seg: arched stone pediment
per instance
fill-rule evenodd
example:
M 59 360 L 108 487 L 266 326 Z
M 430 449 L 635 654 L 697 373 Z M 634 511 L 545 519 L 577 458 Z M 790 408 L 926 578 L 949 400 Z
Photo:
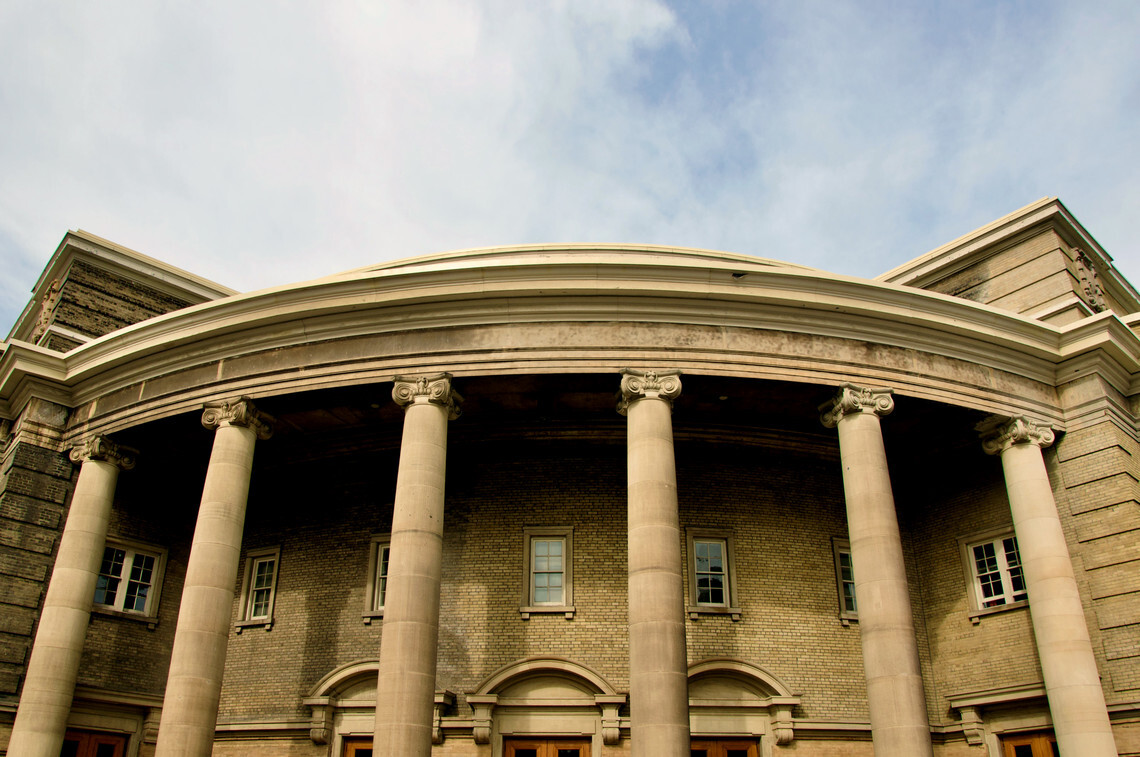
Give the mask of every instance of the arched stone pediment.
M 379 661 L 375 659 L 358 660 L 336 668 L 325 675 L 310 691 L 308 698 L 331 697 L 340 701 L 351 700 L 367 700 L 374 703 L 378 678 Z
M 689 692 L 690 714 L 694 732 L 711 735 L 723 730 L 733 733 L 744 731 L 759 736 L 768 734 L 779 744 L 789 744 L 794 738 L 792 710 L 801 700 L 779 677 L 756 665 L 729 658 L 713 658 L 689 666 Z
M 544 733 L 571 733 L 582 735 L 597 733 L 606 745 L 616 745 L 620 738 L 619 708 L 626 702 L 626 695 L 617 693 L 604 677 L 587 667 L 563 658 L 551 657 L 532 657 L 515 662 L 501 668 L 487 678 L 466 698 L 474 711 L 474 738 L 477 743 L 490 743 L 492 731 L 525 733 L 528 728 Z
M 730 658 L 714 658 L 692 664 L 688 670 L 690 697 L 695 698 L 700 692 L 701 698 L 725 698 L 741 700 L 765 700 L 775 697 L 790 697 L 795 696 L 788 686 L 773 674 L 758 666 Z
M 540 686 L 571 688 L 590 695 L 613 695 L 617 693 L 601 675 L 584 666 L 564 658 L 552 657 L 532 657 L 509 664 L 496 671 L 481 683 L 474 694 L 481 695 L 497 695 L 510 696 L 509 691 L 516 691 L 530 679 L 535 679 Z

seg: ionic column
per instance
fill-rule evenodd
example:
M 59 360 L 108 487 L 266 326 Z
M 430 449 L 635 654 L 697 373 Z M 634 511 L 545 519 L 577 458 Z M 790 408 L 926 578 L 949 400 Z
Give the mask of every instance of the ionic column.
M 248 398 L 206 406 L 202 420 L 203 426 L 216 431 L 191 548 L 176 629 L 156 748 L 156 757 L 208 757 L 212 751 L 239 560 L 255 442 L 270 437 L 272 419 L 258 412 Z
M 1027 593 L 1032 624 L 1058 746 L 1063 756 L 1114 757 L 1117 753 L 1076 580 L 1041 450 L 1054 442 L 1054 432 L 1025 418 L 992 418 L 979 426 L 985 451 L 1001 457 Z
M 114 444 L 104 436 L 96 436 L 70 452 L 71 461 L 82 465 L 60 542 L 30 658 L 7 754 L 34 757 L 59 757 L 70 711 L 103 553 L 119 469 L 133 468 L 135 450 Z
M 405 415 L 393 512 L 379 669 L 375 723 L 374 754 L 407 757 L 430 757 L 432 743 L 441 573 L 446 459 L 447 421 L 458 417 L 458 394 L 452 390 L 450 374 L 429 377 L 396 377 L 392 398 L 405 409 Z
M 631 740 L 633 757 L 688 757 L 690 746 L 684 600 L 676 477 L 671 419 L 672 401 L 682 392 L 678 371 L 643 372 L 623 369 L 619 412 L 628 417 L 628 591 Z
M 835 399 L 821 407 L 823 425 L 838 429 L 846 507 L 873 742 L 876 757 L 916 757 L 933 754 L 901 540 L 879 419 L 893 410 L 893 401 L 887 389 L 865 389 L 844 383 Z

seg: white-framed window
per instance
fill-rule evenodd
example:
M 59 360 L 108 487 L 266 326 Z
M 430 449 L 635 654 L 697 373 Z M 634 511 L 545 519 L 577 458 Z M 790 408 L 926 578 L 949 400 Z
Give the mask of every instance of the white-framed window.
M 1026 605 L 1028 597 L 1016 537 L 1007 530 L 972 535 L 959 539 L 965 571 L 969 581 L 969 594 L 972 618 L 976 623 L 981 615 Z
M 735 559 L 732 536 L 729 532 L 687 529 L 686 536 L 689 559 L 688 564 L 690 596 L 689 614 L 694 620 L 701 614 L 730 614 L 734 620 L 739 620 L 741 613 L 736 597 Z
M 237 625 L 239 632 L 243 627 L 263 626 L 268 630 L 272 627 L 278 570 L 280 559 L 280 546 L 248 552 L 243 579 L 239 617 Z
M 572 618 L 574 612 L 572 571 L 573 527 L 529 527 L 524 529 L 525 577 L 521 613 L 524 620 L 536 613 L 563 613 L 568 618 Z
M 139 543 L 120 540 L 108 539 L 102 557 L 93 600 L 94 609 L 107 612 L 115 612 L 133 616 L 152 618 L 157 614 L 159 595 L 166 562 L 166 552 L 160 548 Z
M 839 608 L 839 617 L 845 626 L 849 620 L 858 620 L 857 604 L 855 593 L 853 565 L 852 566 L 850 544 L 847 539 L 833 538 L 832 542 L 836 577 L 836 583 Z
M 386 534 L 373 537 L 370 544 L 370 548 L 365 596 L 364 623 L 369 624 L 373 618 L 382 618 L 383 614 L 386 591 L 390 550 L 390 536 Z

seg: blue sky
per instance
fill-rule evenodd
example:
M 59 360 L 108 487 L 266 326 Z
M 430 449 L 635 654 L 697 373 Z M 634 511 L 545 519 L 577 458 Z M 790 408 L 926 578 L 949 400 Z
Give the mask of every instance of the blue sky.
M 340 2 L 52 3 L 6 0 L 0 17 L 0 332 L 14 321 L 39 273 L 67 229 L 84 229 L 242 291 L 302 280 L 385 260 L 457 248 L 536 242 L 632 242 L 715 248 L 779 259 L 869 278 L 1044 196 L 1059 196 L 1116 260 L 1124 275 L 1140 284 L 1140 246 L 1133 222 L 1140 214 L 1140 2 L 661 2 L 654 0 Z

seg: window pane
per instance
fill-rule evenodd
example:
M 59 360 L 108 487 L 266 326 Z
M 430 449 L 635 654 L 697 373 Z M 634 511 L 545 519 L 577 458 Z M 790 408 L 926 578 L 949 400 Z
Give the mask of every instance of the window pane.
M 140 612 L 145 611 L 147 599 L 152 581 L 155 560 L 154 556 L 136 553 L 133 556 L 130 573 L 130 579 L 127 583 L 126 592 L 124 600 L 124 610 Z
M 378 610 L 383 609 L 386 592 L 386 586 L 389 562 L 389 545 L 381 545 L 379 548 L 379 557 L 377 569 L 377 578 L 374 590 L 373 607 Z
M 271 585 L 275 563 L 275 559 L 258 560 L 255 564 L 255 577 L 253 585 L 254 589 L 268 589 Z
M 582 751 L 578 748 L 559 748 L 557 751 L 557 757 L 579 757 Z
M 1033 750 L 1031 745 L 1028 744 L 1014 745 L 1014 753 L 1015 757 L 1033 757 Z
M 123 565 L 126 555 L 125 550 L 106 546 L 100 568 L 100 574 L 97 580 L 94 603 L 104 605 L 114 605 L 117 597 L 120 580 L 123 572 Z
M 563 601 L 564 569 L 563 555 L 565 547 L 563 539 L 531 539 L 532 559 L 532 602 L 536 604 L 561 605 Z
M 725 575 L 724 555 L 725 549 L 724 543 L 719 541 L 704 541 L 694 540 L 695 574 L 698 604 L 727 605 L 726 594 L 727 583 Z
M 112 744 L 99 744 L 96 748 L 95 757 L 115 757 L 116 751 L 116 745 Z

